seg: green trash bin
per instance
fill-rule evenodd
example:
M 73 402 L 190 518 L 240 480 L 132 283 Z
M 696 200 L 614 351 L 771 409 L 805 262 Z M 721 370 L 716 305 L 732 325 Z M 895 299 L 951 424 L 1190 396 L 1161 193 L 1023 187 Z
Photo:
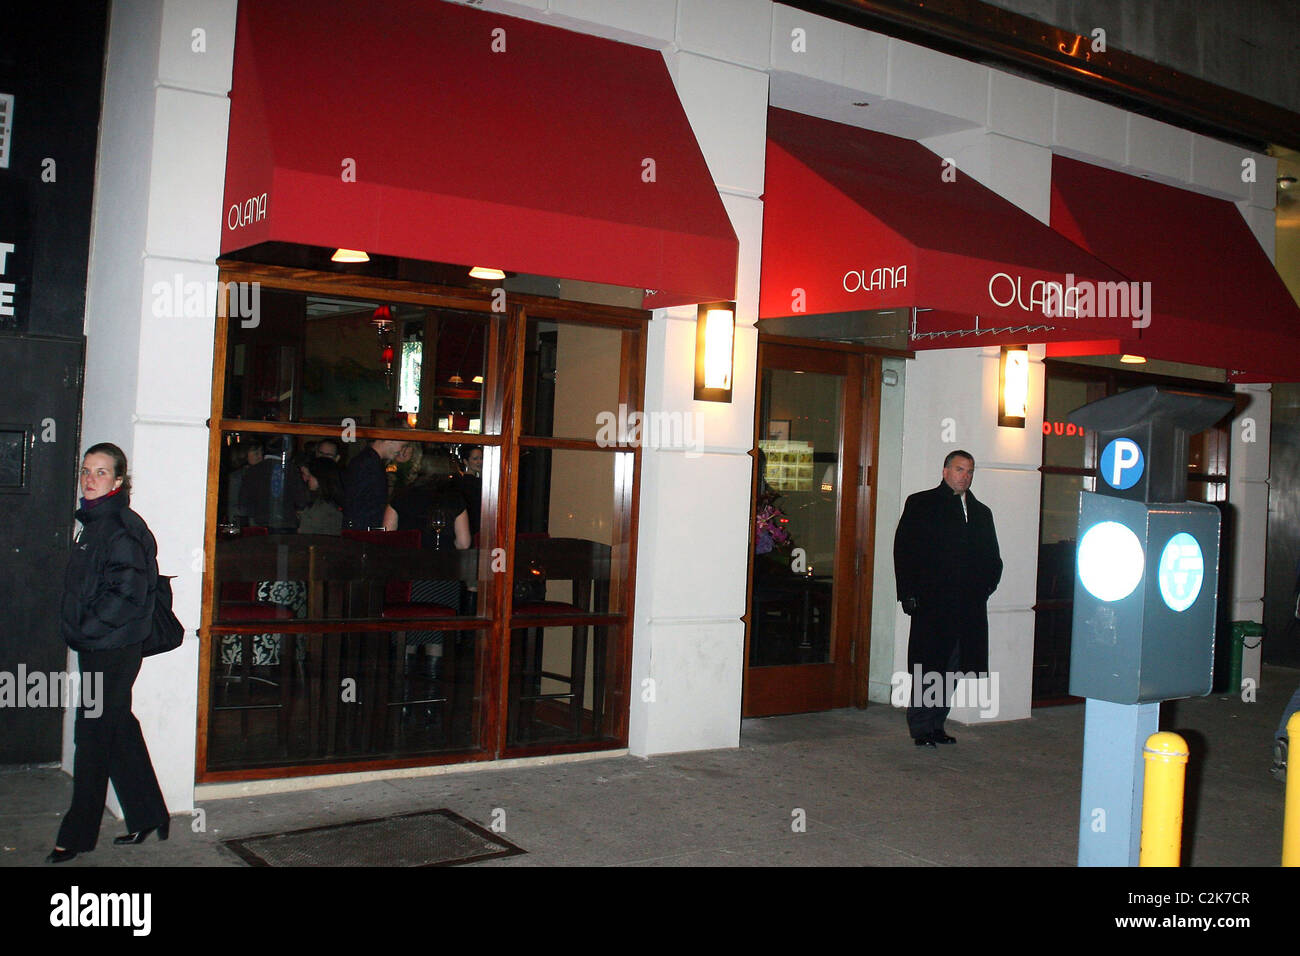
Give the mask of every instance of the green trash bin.
M 1233 695 L 1241 694 L 1243 658 L 1244 649 L 1248 641 L 1254 641 L 1250 645 L 1252 649 L 1259 646 L 1264 634 L 1263 624 L 1249 621 L 1237 621 L 1232 623 L 1232 641 L 1230 663 L 1229 690 Z

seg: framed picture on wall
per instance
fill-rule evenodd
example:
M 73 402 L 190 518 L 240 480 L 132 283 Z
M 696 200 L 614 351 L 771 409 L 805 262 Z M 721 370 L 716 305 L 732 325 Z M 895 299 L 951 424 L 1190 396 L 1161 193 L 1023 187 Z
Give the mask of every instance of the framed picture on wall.
M 778 441 L 789 441 L 791 420 L 770 420 L 768 424 L 768 439 Z

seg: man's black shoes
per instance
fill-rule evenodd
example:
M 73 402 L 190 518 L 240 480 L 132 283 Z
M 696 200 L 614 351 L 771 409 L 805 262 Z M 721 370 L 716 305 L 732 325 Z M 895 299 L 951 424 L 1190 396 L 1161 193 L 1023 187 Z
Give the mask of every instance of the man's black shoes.
M 940 744 L 956 744 L 956 738 L 948 735 L 942 731 L 937 731 L 928 735 L 920 737 L 913 737 L 915 746 L 922 746 L 935 747 Z

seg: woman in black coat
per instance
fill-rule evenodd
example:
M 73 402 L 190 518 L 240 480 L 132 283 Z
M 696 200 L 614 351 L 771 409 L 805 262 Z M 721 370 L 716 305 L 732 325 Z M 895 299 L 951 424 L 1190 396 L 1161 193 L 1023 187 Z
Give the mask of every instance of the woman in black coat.
M 104 810 L 108 782 L 112 780 L 130 832 L 114 840 L 115 845 L 140 843 L 155 829 L 163 841 L 169 836 L 169 817 L 138 722 L 131 711 L 131 691 L 142 662 L 142 643 L 150 633 L 157 578 L 156 541 L 143 520 L 130 509 L 126 456 L 115 444 L 103 443 L 92 446 L 84 456 L 80 480 L 83 496 L 76 516 L 83 526 L 68 565 L 60 614 L 63 637 L 78 653 L 83 691 L 76 718 L 73 799 L 47 863 L 63 862 L 95 848 Z M 100 700 L 88 715 L 85 688 L 97 688 Z

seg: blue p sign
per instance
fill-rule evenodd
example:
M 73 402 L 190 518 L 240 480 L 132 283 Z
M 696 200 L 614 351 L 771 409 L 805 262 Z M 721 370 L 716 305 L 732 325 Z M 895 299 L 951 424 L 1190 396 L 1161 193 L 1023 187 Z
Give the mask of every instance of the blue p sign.
M 1101 455 L 1100 469 L 1103 480 L 1112 487 L 1121 490 L 1128 489 L 1138 482 L 1144 470 L 1144 457 L 1140 447 L 1133 439 L 1117 438 L 1108 443 Z

